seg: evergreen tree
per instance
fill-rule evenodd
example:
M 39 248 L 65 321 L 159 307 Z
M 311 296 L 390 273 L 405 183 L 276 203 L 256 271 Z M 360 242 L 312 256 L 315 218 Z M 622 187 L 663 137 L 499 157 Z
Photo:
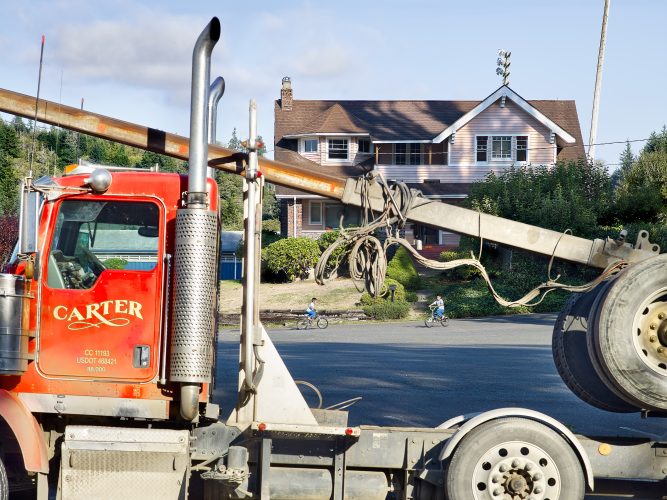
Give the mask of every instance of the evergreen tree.
M 623 180 L 627 175 L 630 170 L 636 159 L 633 154 L 629 141 L 626 141 L 626 147 L 620 155 L 619 160 L 620 165 L 612 175 L 611 180 L 613 188 L 616 189 Z

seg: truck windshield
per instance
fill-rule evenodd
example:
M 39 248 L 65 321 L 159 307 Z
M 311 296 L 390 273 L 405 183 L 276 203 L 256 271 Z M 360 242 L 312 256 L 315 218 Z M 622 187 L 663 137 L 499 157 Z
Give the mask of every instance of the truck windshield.
M 145 271 L 153 270 L 157 266 L 159 240 L 158 236 L 159 210 L 155 204 L 147 202 L 63 200 L 59 209 L 50 249 L 47 281 L 49 286 L 53 288 L 87 289 L 93 286 L 102 272 L 106 269 Z

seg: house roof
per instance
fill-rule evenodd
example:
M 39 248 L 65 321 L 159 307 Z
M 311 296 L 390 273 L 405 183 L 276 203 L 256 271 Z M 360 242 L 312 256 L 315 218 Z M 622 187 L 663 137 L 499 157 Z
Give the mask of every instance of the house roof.
M 453 125 L 462 126 L 504 95 L 544 125 L 557 134 L 557 160 L 575 160 L 585 156 L 580 126 L 574 100 L 525 100 L 508 87 L 502 86 L 484 100 L 339 100 L 293 100 L 291 111 L 282 111 L 279 99 L 275 103 L 275 159 L 328 173 L 343 178 L 360 175 L 372 166 L 372 158 L 360 166 L 321 165 L 305 158 L 295 151 L 284 148 L 284 140 L 306 135 L 347 134 L 368 134 L 374 142 L 433 142 L 437 138 L 442 141 L 456 129 Z M 414 186 L 431 196 L 463 194 L 468 186 L 459 184 L 455 185 L 442 184 L 422 184 Z M 308 194 L 294 189 L 278 187 L 277 194 L 281 196 L 302 196 Z
M 575 143 L 575 138 L 560 126 L 530 103 L 524 99 L 507 86 L 501 86 L 467 113 L 450 125 L 434 138 L 432 142 L 441 142 L 473 119 L 501 98 L 508 98 L 523 110 L 556 134 L 563 139 L 566 143 L 571 144 Z
M 453 125 L 460 127 L 504 95 L 551 129 L 567 143 L 573 144 L 578 152 L 572 157 L 584 156 L 583 143 L 575 103 L 571 100 L 525 100 L 508 87 L 502 86 L 484 100 L 465 101 L 429 101 L 403 100 L 395 101 L 379 100 L 375 101 L 293 100 L 291 111 L 282 111 L 279 100 L 275 102 L 275 134 L 276 144 L 281 138 L 332 133 L 369 134 L 373 140 L 381 142 L 412 141 L 438 142 L 451 134 Z

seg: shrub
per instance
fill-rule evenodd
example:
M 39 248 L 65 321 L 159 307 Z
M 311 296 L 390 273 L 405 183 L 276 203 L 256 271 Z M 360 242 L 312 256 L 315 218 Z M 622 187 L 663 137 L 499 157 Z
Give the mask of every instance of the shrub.
M 266 247 L 262 252 L 262 257 L 266 267 L 271 273 L 284 275 L 288 281 L 293 281 L 297 278 L 302 278 L 307 277 L 309 270 L 313 268 L 320 254 L 318 245 L 314 240 L 307 238 L 301 237 L 283 239 L 275 242 Z
M 275 219 L 270 219 L 262 221 L 262 231 L 268 233 L 280 234 L 281 229 L 281 225 L 279 220 Z
M 416 294 L 412 292 L 406 292 L 404 286 L 399 282 L 391 278 L 387 278 L 384 285 L 387 292 L 381 297 L 386 300 L 391 301 L 391 293 L 388 286 L 395 285 L 396 287 L 394 294 L 394 301 L 412 301 L 416 300 Z M 360 302 L 364 305 L 368 305 L 372 303 L 374 299 L 368 292 L 364 292 L 360 298 Z M 408 300 L 408 293 L 415 297 L 415 300 Z
M 407 289 L 414 290 L 418 289 L 421 284 L 421 279 L 407 250 L 401 246 L 388 264 L 386 276 L 395 280 L 402 284 Z
M 364 306 L 363 310 L 365 314 L 377 320 L 383 320 L 400 319 L 404 318 L 408 315 L 410 308 L 409 304 L 404 301 L 396 301 L 392 302 L 384 299 L 385 298 L 380 298 L 376 299 L 371 299 L 370 303 Z
M 456 279 L 459 279 L 464 281 L 468 281 L 475 277 L 479 276 L 480 274 L 479 270 L 471 266 L 464 265 L 466 266 L 461 266 L 449 271 L 444 272 L 449 273 Z M 443 251 L 440 255 L 440 261 L 446 262 L 461 259 L 467 259 L 471 257 L 470 252 L 462 251 Z

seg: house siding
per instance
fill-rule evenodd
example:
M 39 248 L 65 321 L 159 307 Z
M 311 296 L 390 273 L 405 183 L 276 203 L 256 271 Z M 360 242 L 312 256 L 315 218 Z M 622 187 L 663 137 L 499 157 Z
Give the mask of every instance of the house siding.
M 450 143 L 450 164 L 459 167 L 470 167 L 487 170 L 483 176 L 490 171 L 499 172 L 513 165 L 513 161 L 489 161 L 487 165 L 476 165 L 475 135 L 528 135 L 529 163 L 533 165 L 546 165 L 555 163 L 556 144 L 549 144 L 550 130 L 516 105 L 511 100 L 507 99 L 504 107 L 500 107 L 499 101 L 492 105 L 456 132 L 454 143 Z M 474 171 L 462 170 L 461 175 L 475 175 Z M 463 179 L 459 182 L 468 182 Z

